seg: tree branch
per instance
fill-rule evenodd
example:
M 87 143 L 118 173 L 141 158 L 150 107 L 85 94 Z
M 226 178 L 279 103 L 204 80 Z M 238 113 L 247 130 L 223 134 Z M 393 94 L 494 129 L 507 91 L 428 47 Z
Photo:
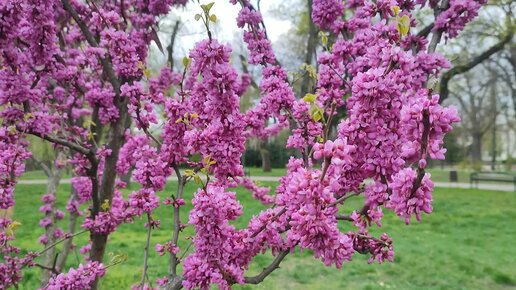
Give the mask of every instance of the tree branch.
M 180 215 L 180 206 L 174 206 L 173 213 L 173 229 L 172 242 L 177 245 L 181 228 Z M 174 163 L 173 168 L 178 180 L 177 199 L 181 199 L 186 181 L 186 176 L 182 176 L 178 168 Z M 177 274 L 177 266 L 179 263 L 178 255 L 172 254 L 170 258 L 170 267 L 169 271 L 171 275 L 175 277 Z
M 439 102 L 441 103 L 448 97 L 449 93 L 448 83 L 454 76 L 465 73 L 492 56 L 494 54 L 501 50 L 512 40 L 514 33 L 514 29 L 510 29 L 504 37 L 497 43 L 479 55 L 475 57 L 466 63 L 461 65 L 457 65 L 448 71 L 444 73 L 441 77 L 440 88 L 440 98 Z
M 171 40 L 170 43 L 167 47 L 167 54 L 168 52 L 167 60 L 172 71 L 174 63 L 173 55 L 174 45 L 177 34 L 179 29 L 180 22 L 178 19 L 175 23 L 171 36 Z
M 43 161 L 36 157 L 37 156 L 32 155 L 31 158 L 32 159 L 42 168 L 45 173 L 46 176 L 49 177 L 52 175 L 52 171 Z
M 262 282 L 265 278 L 278 268 L 283 259 L 290 253 L 290 250 L 284 250 L 286 251 L 281 251 L 271 264 L 265 268 L 263 270 L 261 273 L 255 276 L 248 277 L 244 277 L 245 281 L 245 283 L 250 284 L 258 284 Z
M 50 142 L 64 146 L 76 151 L 85 155 L 88 155 L 92 153 L 91 150 L 76 143 L 51 135 L 44 135 L 37 132 L 28 132 L 28 134 L 33 135 Z
M 85 37 L 87 42 L 93 47 L 98 47 L 98 44 L 94 36 L 91 32 L 86 24 L 81 18 L 77 12 L 72 6 L 69 0 L 61 0 L 64 8 L 70 14 L 77 24 Z M 99 57 L 104 72 L 108 78 L 109 81 L 112 85 L 117 98 L 120 96 L 120 83 L 112 67 L 110 60 L 106 58 Z
M 144 261 L 142 277 L 140 284 L 140 290 L 143 290 L 145 285 L 145 279 L 147 275 L 148 263 L 148 259 L 150 240 L 152 227 L 151 223 L 152 219 L 149 213 L 147 213 L 148 227 L 147 235 L 144 250 Z
M 85 230 L 81 231 L 71 235 L 67 235 L 61 239 L 48 246 L 37 254 L 40 255 L 44 253 L 52 248 L 56 246 L 62 242 L 66 240 L 74 237 L 78 235 L 82 234 L 86 232 L 88 232 L 88 230 Z

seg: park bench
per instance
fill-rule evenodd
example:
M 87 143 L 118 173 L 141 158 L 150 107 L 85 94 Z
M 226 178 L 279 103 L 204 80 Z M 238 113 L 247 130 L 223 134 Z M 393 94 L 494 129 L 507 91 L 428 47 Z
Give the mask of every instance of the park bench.
M 472 188 L 474 183 L 475 183 L 477 189 L 479 181 L 483 181 L 504 182 L 513 183 L 514 187 L 514 191 L 516 191 L 516 176 L 509 173 L 503 172 L 475 172 L 470 174 L 470 184 Z

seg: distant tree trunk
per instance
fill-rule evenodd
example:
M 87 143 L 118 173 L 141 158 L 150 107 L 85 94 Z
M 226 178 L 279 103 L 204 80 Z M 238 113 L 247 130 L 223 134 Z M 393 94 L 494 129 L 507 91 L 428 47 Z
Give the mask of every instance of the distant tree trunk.
M 308 37 L 305 58 L 305 63 L 311 65 L 316 51 L 317 41 L 317 29 L 311 18 L 312 10 L 312 0 L 307 0 L 308 11 L 309 15 L 309 33 Z M 308 74 L 306 73 L 303 78 L 301 85 L 301 89 L 300 94 L 302 97 L 307 94 L 310 90 L 313 84 L 313 82 Z
M 481 162 L 482 160 L 482 138 L 483 134 L 479 132 L 474 132 L 472 135 L 473 139 L 472 148 L 472 160 L 474 163 Z
M 73 238 L 69 238 L 64 241 L 62 250 L 58 258 L 56 266 L 57 270 L 61 271 L 65 266 L 67 258 L 69 254 L 73 247 Z M 68 226 L 68 233 L 72 235 L 75 233 L 76 225 L 77 225 L 78 213 L 74 212 L 75 213 L 70 213 L 70 216 Z M 77 191 L 72 187 L 70 193 L 70 199 L 74 200 L 78 200 Z
M 496 147 L 496 125 L 493 125 L 492 132 L 492 151 L 491 170 L 494 171 L 495 171 L 496 167 L 496 156 L 497 152 Z
M 54 167 L 50 171 L 48 178 L 46 193 L 48 195 L 53 195 L 57 202 L 57 189 L 60 183 L 63 174 L 64 168 L 62 167 Z M 53 244 L 56 240 L 54 235 L 56 228 L 56 221 L 57 223 L 55 203 L 51 211 L 45 215 L 53 221 L 49 226 L 46 227 L 45 232 L 48 240 L 48 244 Z M 56 253 L 56 248 L 54 247 L 44 253 L 43 256 L 44 265 L 50 269 L 55 269 L 56 264 L 57 260 Z M 53 274 L 51 270 L 42 269 L 41 272 L 40 281 L 43 288 L 47 285 L 50 278 Z M 63 159 L 66 157 L 64 153 L 60 151 L 58 154 L 57 159 L 58 161 Z
M 125 183 L 126 183 L 126 187 L 129 188 L 130 188 L 131 184 L 132 169 L 130 169 L 127 174 L 122 175 L 120 176 L 120 180 Z
M 492 140 L 491 144 L 492 148 L 491 152 L 492 156 L 491 169 L 493 172 L 496 168 L 496 153 L 497 155 L 496 146 L 496 121 L 498 112 L 497 111 L 497 96 L 496 85 L 492 85 L 491 88 L 491 113 L 493 114 L 492 135 Z M 494 83 L 496 83 L 496 79 L 495 77 Z
M 262 163 L 262 168 L 263 172 L 270 172 L 271 170 L 270 152 L 269 151 L 267 148 L 267 140 L 260 140 L 260 146 L 259 150 L 261 155 Z

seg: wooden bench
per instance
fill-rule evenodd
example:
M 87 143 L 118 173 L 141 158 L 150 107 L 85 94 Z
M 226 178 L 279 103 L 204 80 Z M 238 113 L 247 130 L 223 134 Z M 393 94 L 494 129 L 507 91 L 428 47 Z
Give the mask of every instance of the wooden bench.
M 516 176 L 509 173 L 503 172 L 475 172 L 470 174 L 470 184 L 472 188 L 474 183 L 475 183 L 477 189 L 479 181 L 485 181 L 502 182 L 513 183 L 514 187 L 514 191 L 516 191 Z

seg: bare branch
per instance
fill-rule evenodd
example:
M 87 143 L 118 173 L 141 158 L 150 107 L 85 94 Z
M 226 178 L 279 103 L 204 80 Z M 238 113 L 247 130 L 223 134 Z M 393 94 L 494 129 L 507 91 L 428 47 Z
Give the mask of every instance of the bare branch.
M 152 226 L 151 224 L 152 220 L 152 219 L 149 213 L 147 213 L 148 228 L 145 246 L 144 249 L 144 260 L 142 278 L 140 284 L 140 290 L 144 290 L 145 281 L 146 275 L 147 277 L 148 261 L 149 249 Z
M 350 215 L 338 214 L 336 216 L 337 221 L 338 220 L 353 221 L 353 220 Z
M 267 276 L 271 274 L 274 270 L 278 269 L 280 264 L 283 260 L 290 252 L 290 250 L 284 250 L 286 251 L 281 251 L 270 265 L 263 269 L 263 271 L 259 274 L 255 276 L 248 277 L 244 277 L 245 281 L 245 283 L 250 284 L 258 284 L 262 282 Z
M 514 29 L 510 29 L 504 37 L 497 43 L 479 55 L 475 57 L 466 63 L 459 65 L 454 66 L 453 68 L 446 72 L 441 76 L 440 89 L 440 102 L 444 101 L 449 95 L 448 83 L 454 76 L 465 73 L 489 58 L 494 54 L 501 50 L 512 40 L 514 33 Z
M 42 168 L 45 173 L 46 176 L 49 177 L 52 175 L 52 170 L 41 160 L 37 157 L 33 155 L 31 157 L 32 161 L 33 160 Z
M 92 153 L 91 150 L 78 144 L 61 138 L 56 136 L 50 135 L 44 135 L 37 132 L 28 132 L 28 134 L 36 136 L 40 138 L 56 144 L 58 144 L 69 148 L 85 155 L 88 155 Z
M 81 231 L 71 235 L 67 235 L 61 239 L 48 246 L 37 254 L 40 255 L 44 253 L 52 248 L 56 246 L 62 242 L 66 240 L 74 237 L 84 233 L 87 232 L 88 232 L 88 230 L 85 230 Z
M 181 228 L 180 213 L 180 207 L 174 207 L 173 212 L 173 229 L 172 242 L 177 245 Z M 177 195 L 175 198 L 179 199 L 183 197 L 182 196 L 184 188 L 186 181 L 186 176 L 182 176 L 178 168 L 174 163 L 173 168 L 178 180 Z M 170 267 L 169 271 L 172 276 L 177 276 L 177 266 L 179 262 L 177 255 L 173 254 L 170 258 Z
M 177 34 L 179 30 L 180 21 L 178 19 L 175 23 L 171 36 L 171 40 L 169 45 L 167 47 L 167 54 L 168 52 L 167 60 L 170 66 L 171 70 L 173 69 L 174 61 L 173 57 L 174 45 Z

